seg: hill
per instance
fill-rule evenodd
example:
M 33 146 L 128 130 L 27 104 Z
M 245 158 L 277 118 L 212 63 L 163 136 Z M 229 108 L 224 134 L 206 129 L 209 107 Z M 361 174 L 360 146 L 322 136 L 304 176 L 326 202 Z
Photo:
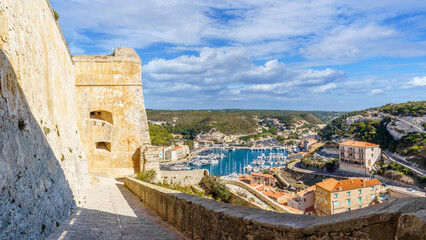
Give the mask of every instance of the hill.
M 226 135 L 236 135 L 251 134 L 256 132 L 259 125 L 255 120 L 242 113 L 229 113 L 219 112 L 197 111 L 191 111 L 187 110 L 183 111 L 155 110 L 147 110 L 147 115 L 149 120 L 158 121 L 165 121 L 174 124 L 165 124 L 166 127 L 169 132 L 179 134 L 185 135 L 186 138 L 190 139 L 194 139 L 198 134 L 210 132 L 214 129 Z
M 165 126 L 170 133 L 182 134 L 188 139 L 193 139 L 201 133 L 208 133 L 214 130 L 228 136 L 231 135 L 247 135 L 256 133 L 260 125 L 253 119 L 256 117 L 260 118 L 271 117 L 276 118 L 281 122 L 287 125 L 290 125 L 300 120 L 304 120 L 312 124 L 324 124 L 324 121 L 328 121 L 333 118 L 342 114 L 339 112 L 322 112 L 318 111 L 312 112 L 277 110 L 247 110 L 235 109 L 213 110 L 155 110 L 147 109 L 148 120 L 170 122 Z
M 328 140 L 339 138 L 348 138 L 375 143 L 380 145 L 382 149 L 387 149 L 401 158 L 426 169 L 426 101 L 410 102 L 399 104 L 387 104 L 380 107 L 347 113 L 335 119 L 318 133 L 323 139 Z

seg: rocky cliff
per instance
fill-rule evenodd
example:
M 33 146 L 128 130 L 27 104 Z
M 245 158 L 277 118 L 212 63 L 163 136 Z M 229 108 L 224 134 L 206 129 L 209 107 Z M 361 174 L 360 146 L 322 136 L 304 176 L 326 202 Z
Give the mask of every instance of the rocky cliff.
M 87 165 L 76 122 L 75 87 L 75 74 L 72 60 L 61 32 L 48 2 L 44 0 L 28 0 L 24 1 L 2 0 L 0 4 L 0 191 L 0 239 L 40 239 L 47 235 L 60 221 L 70 214 L 71 209 L 84 197 L 84 190 L 90 180 L 87 169 Z

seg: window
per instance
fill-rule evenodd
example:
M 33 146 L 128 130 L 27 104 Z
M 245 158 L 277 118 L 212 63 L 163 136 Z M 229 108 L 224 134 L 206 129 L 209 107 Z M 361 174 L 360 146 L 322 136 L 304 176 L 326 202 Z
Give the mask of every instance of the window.
M 334 206 L 338 206 L 339 204 L 338 200 L 337 202 L 336 200 L 334 203 Z
M 373 193 L 371 196 L 372 201 L 374 198 L 375 200 L 375 195 Z
M 303 204 L 300 202 L 299 205 L 300 206 Z
M 320 209 L 320 204 L 317 204 L 317 207 L 319 211 Z
M 105 151 L 111 152 L 111 143 L 107 142 L 96 142 L 95 145 L 97 150 L 107 150 Z
M 306 198 L 302 199 L 305 201 L 303 202 L 306 202 Z
M 322 200 L 322 196 L 320 199 L 321 203 L 323 199 Z
M 350 196 L 351 195 L 350 192 L 347 192 L 347 196 Z
M 362 204 L 360 203 L 362 203 L 362 198 L 360 197 L 358 197 L 358 203 Z
M 319 196 L 317 196 L 317 200 L 319 200 Z
M 360 209 L 363 207 L 361 206 L 357 207 Z
M 347 208 L 346 212 L 347 211 L 351 211 L 351 208 Z
M 327 197 L 327 192 L 325 192 L 325 196 Z
M 335 192 L 334 197 L 337 198 L 338 196 L 337 192 L 336 194 Z
M 361 194 L 362 192 L 362 190 L 358 190 L 358 193 Z
M 326 199 L 325 202 L 326 206 L 328 203 L 328 201 Z
M 325 209 L 326 214 L 328 214 L 328 209 Z
M 349 199 L 347 199 L 347 205 L 350 206 L 351 204 L 351 200 Z
M 107 122 L 111 124 L 113 124 L 113 120 L 112 113 L 107 111 L 93 111 L 91 112 L 90 113 L 90 117 L 91 119 L 102 120 Z
M 371 187 L 371 190 L 374 191 L 374 187 L 375 186 Z

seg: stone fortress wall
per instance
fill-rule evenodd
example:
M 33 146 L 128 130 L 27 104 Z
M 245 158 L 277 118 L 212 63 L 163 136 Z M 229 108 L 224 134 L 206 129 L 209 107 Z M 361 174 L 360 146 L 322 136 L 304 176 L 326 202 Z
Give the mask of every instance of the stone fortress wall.
M 125 185 L 164 220 L 173 225 L 191 239 L 315 239 L 370 239 L 374 240 L 393 239 L 426 239 L 425 225 L 426 198 L 409 198 L 392 200 L 391 202 L 348 212 L 323 217 L 274 212 L 233 205 L 199 197 L 164 188 L 127 177 L 124 180 Z
M 142 168 L 141 157 L 145 147 L 150 145 L 149 133 L 145 108 L 143 98 L 141 79 L 141 61 L 137 53 L 132 49 L 119 47 L 109 56 L 73 56 L 76 74 L 76 86 L 78 123 L 86 156 L 88 160 L 90 173 L 99 176 L 118 177 L 139 172 Z
M 0 0 L 0 192 L 0 239 L 41 239 L 67 216 L 78 201 L 83 201 L 84 190 L 90 183 L 86 159 L 80 139 L 79 131 L 76 123 L 77 109 L 75 103 L 75 73 L 72 60 L 61 32 L 48 1 L 42 0 Z

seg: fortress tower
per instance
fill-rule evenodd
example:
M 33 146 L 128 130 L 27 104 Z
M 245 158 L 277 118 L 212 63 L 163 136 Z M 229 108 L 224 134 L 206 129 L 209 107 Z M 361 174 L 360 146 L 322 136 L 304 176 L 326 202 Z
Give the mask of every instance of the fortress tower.
M 141 61 L 137 53 L 132 49 L 119 47 L 110 56 L 73 56 L 76 76 L 77 123 L 88 163 L 89 171 L 92 175 L 112 177 L 120 177 L 138 172 L 143 169 L 143 156 L 146 146 L 150 146 L 150 141 L 141 83 Z

